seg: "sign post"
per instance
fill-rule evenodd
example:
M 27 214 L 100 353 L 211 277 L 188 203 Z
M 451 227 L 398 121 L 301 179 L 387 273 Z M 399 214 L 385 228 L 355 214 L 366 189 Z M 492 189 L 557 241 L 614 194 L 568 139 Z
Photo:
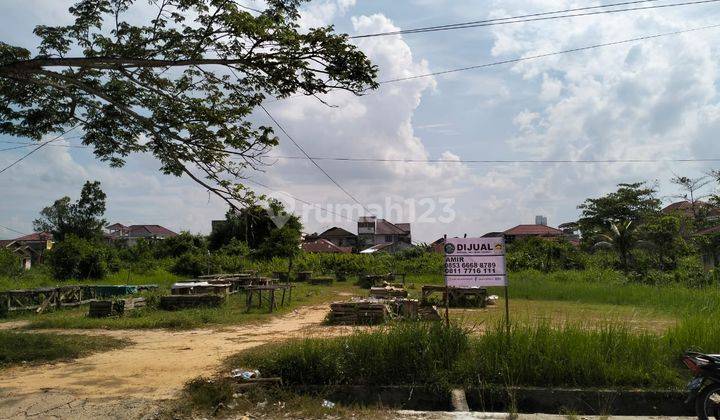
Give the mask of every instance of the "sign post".
M 509 319 L 508 284 L 507 280 L 505 258 L 505 247 L 504 238 L 447 238 L 444 245 L 445 257 L 445 271 L 446 297 L 449 287 L 481 288 L 501 286 L 505 288 L 505 306 L 507 329 L 509 333 Z

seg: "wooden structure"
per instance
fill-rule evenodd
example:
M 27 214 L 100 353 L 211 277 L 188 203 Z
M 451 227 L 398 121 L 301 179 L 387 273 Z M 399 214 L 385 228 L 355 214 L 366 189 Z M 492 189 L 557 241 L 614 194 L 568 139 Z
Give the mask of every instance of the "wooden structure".
M 384 274 L 367 274 L 361 275 L 358 282 L 359 286 L 365 288 L 369 289 L 369 288 L 382 286 L 391 283 L 393 283 L 398 275 L 394 273 L 386 273 Z M 405 283 L 405 274 L 399 274 L 402 278 L 402 284 L 400 287 Z
M 331 304 L 331 311 L 329 317 L 329 322 L 334 324 L 349 325 L 373 325 L 380 324 L 386 321 L 390 315 L 390 311 L 386 303 L 377 301 L 367 300 L 359 300 L 361 301 L 337 302 Z
M 437 285 L 422 285 L 421 300 L 423 304 L 428 304 L 429 297 L 436 293 L 441 293 L 443 302 L 448 298 L 449 306 L 459 306 L 464 307 L 469 306 L 486 307 L 487 289 L 475 287 L 466 288 L 454 287 L 449 287 Z
M 264 300 L 268 304 L 269 312 L 273 312 L 278 306 L 278 297 L 275 293 L 281 293 L 279 305 L 284 306 L 287 298 L 287 304 L 291 301 L 293 285 L 285 283 L 287 284 L 254 285 L 246 286 L 244 289 L 246 293 L 246 309 L 248 312 L 252 308 L 254 299 L 257 308 L 261 308 Z
M 145 307 L 146 303 L 144 298 L 129 298 L 127 299 L 119 299 L 114 301 L 108 300 L 101 300 L 90 302 L 88 317 L 100 317 L 119 316 L 124 314 L 127 312 L 143 307 Z
M 332 284 L 334 280 L 332 277 L 314 277 L 309 280 L 309 284 L 314 285 L 332 285 Z
M 373 298 L 380 299 L 405 298 L 408 296 L 408 292 L 404 288 L 388 285 L 381 287 L 371 287 L 369 295 Z
M 56 308 L 77 306 L 88 303 L 96 299 L 96 289 L 83 286 L 63 286 L 59 287 L 48 287 L 29 290 L 12 290 L 0 293 L 0 305 L 7 311 L 35 310 L 41 312 L 52 307 Z
M 66 285 L 55 287 L 45 287 L 41 288 L 0 292 L 0 312 L 6 312 L 28 310 L 35 310 L 39 313 L 51 308 L 75 307 L 108 297 L 128 295 L 144 290 L 157 289 L 156 285 Z
M 299 271 L 297 274 L 297 281 L 300 282 L 304 282 L 309 281 L 312 275 L 312 271 Z
M 225 302 L 225 295 L 211 294 L 192 294 L 190 295 L 178 295 L 162 296 L 160 299 L 160 308 L 166 310 L 173 310 L 203 307 L 219 307 Z
M 230 293 L 231 287 L 231 283 L 226 283 L 222 279 L 223 283 L 210 283 L 206 281 L 198 282 L 181 282 L 173 284 L 171 288 L 171 295 L 188 295 L 211 294 L 226 295 Z

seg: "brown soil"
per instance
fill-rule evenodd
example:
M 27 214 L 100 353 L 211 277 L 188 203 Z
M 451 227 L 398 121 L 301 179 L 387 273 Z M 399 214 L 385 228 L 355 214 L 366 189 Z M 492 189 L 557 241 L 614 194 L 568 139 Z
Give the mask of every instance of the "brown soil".
M 63 330 L 63 332 L 110 336 L 132 340 L 134 344 L 123 349 L 94 354 L 71 362 L 10 368 L 3 371 L 0 380 L 0 418 L 48 417 L 57 416 L 64 418 L 97 417 L 97 410 L 93 410 L 93 400 L 108 409 L 109 398 L 115 405 L 123 401 L 131 405 L 133 401 L 153 402 L 177 397 L 185 382 L 196 377 L 213 375 L 224 358 L 239 351 L 272 341 L 317 334 L 340 334 L 346 331 L 319 326 L 327 313 L 327 306 L 313 306 L 299 309 L 290 314 L 271 320 L 263 324 L 185 331 L 147 330 L 119 330 L 115 331 L 81 330 Z M 146 407 L 140 403 L 136 408 L 127 407 L 109 416 L 116 418 L 138 418 Z

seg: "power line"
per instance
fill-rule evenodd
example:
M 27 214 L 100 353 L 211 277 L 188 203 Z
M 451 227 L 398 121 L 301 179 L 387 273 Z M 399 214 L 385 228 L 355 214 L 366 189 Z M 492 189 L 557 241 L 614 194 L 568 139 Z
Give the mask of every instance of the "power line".
M 0 225 L 0 229 L 1 228 L 17 233 L 21 235 L 27 235 L 27 233 L 22 232 L 12 228 L 2 225 Z
M 293 195 L 283 191 L 279 191 L 259 182 L 250 179 L 246 179 L 245 181 L 259 186 L 267 189 L 273 192 L 285 195 L 295 200 L 300 202 L 320 209 L 330 214 L 336 215 L 345 219 L 353 222 L 357 222 L 358 220 L 350 218 L 344 215 L 330 210 L 318 204 L 308 202 Z
M 480 20 L 451 24 L 414 28 L 401 30 L 358 35 L 350 37 L 352 39 L 364 38 L 382 36 L 421 32 L 438 29 L 462 27 L 468 25 L 496 22 L 528 18 L 581 11 L 629 5 L 643 3 L 657 2 L 662 0 L 637 0 L 635 1 L 629 1 L 605 5 L 566 9 L 548 12 L 542 12 L 530 14 L 520 15 L 509 17 Z
M 713 3 L 720 1 L 720 0 L 703 0 L 689 1 L 676 3 L 609 10 L 605 10 L 581 13 L 575 13 L 559 15 L 558 14 L 614 7 L 642 3 L 660 0 L 643 0 L 626 2 L 604 5 L 530 14 L 504 18 L 499 18 L 466 22 L 453 24 L 434 26 L 394 31 L 351 36 L 350 39 L 359 39 L 393 35 L 412 34 L 443 31 L 493 26 L 549 20 L 617 13 L 626 12 L 668 8 Z
M 554 56 L 584 51 L 604 47 L 613 46 L 635 42 L 682 34 L 720 27 L 720 24 L 706 26 L 658 34 L 611 42 L 575 48 L 537 55 L 512 59 L 489 63 L 447 70 L 387 80 L 378 82 L 381 84 L 385 84 L 404 81 L 465 71 L 515 63 Z
M 331 176 L 304 150 L 284 128 L 269 112 L 261 103 L 259 106 L 268 116 L 273 122 L 291 141 L 305 156 L 309 160 L 332 182 L 342 191 L 350 198 L 356 203 L 360 205 L 367 213 L 372 215 L 372 212 L 349 192 L 343 187 Z
M 523 160 L 485 159 L 462 159 L 458 160 L 444 159 L 414 159 L 370 158 L 340 157 L 325 157 L 313 156 L 312 159 L 318 161 L 366 162 L 377 163 L 437 164 L 435 163 L 460 164 L 621 164 L 644 163 L 720 163 L 720 158 L 710 158 L 698 159 L 694 158 L 680 159 L 584 159 L 575 160 L 567 159 L 543 160 L 537 160 L 527 159 Z M 302 156 L 269 156 L 269 158 L 277 159 L 304 160 L 309 159 Z
M 0 149 L 0 152 L 13 150 L 17 149 L 31 147 L 39 144 L 35 142 L 20 142 L 4 141 L 0 141 L 0 143 L 4 144 L 19 145 L 16 147 L 11 147 Z M 50 147 L 75 148 L 79 148 L 86 149 L 91 147 L 83 145 L 63 144 L 51 144 L 47 146 Z M 66 138 L 64 140 L 69 140 L 74 138 Z M 80 137 L 75 137 L 76 138 Z
M 39 145 L 35 148 L 12 163 L 4 168 L 0 170 L 0 175 L 6 171 L 22 161 L 37 151 L 50 143 L 59 139 L 63 136 L 72 131 L 78 127 L 78 125 L 76 125 L 67 130 L 56 137 Z

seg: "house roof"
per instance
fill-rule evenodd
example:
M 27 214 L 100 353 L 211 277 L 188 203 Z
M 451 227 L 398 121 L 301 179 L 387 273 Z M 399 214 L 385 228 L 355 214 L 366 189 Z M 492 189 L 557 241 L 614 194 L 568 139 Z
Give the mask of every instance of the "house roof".
M 10 239 L 12 240 L 0 240 L 0 248 L 4 248 L 16 241 L 14 240 Z
M 394 224 L 383 219 L 378 219 L 376 223 L 376 234 L 381 235 L 404 235 L 410 233 L 410 223 L 404 223 Z
M 306 252 L 315 253 L 351 253 L 353 248 L 347 247 L 340 247 L 325 239 L 322 238 L 311 242 L 306 242 L 301 245 L 302 250 Z
M 713 227 L 707 228 L 699 231 L 695 234 L 700 235 L 704 235 L 711 234 L 720 233 L 720 226 L 715 226 Z
M 691 202 L 686 200 L 672 203 L 662 209 L 662 213 L 668 213 L 676 211 L 683 212 L 688 212 L 692 211 L 693 206 Z M 695 207 L 699 209 L 710 208 L 710 213 L 715 214 L 720 213 L 720 212 L 710 204 L 706 202 L 697 200 L 695 203 Z
M 559 236 L 564 235 L 562 231 L 558 229 L 543 225 L 519 225 L 515 227 L 505 231 L 503 234 L 513 236 Z
M 346 230 L 339 227 L 333 227 L 329 229 L 320 234 L 319 237 L 323 238 L 324 237 L 354 237 L 358 236 Z
M 151 235 L 174 236 L 178 234 L 162 226 L 158 225 L 132 225 L 128 227 L 128 236 L 145 235 L 149 234 Z
M 115 223 L 106 227 L 108 228 L 106 229 L 122 229 L 127 227 L 120 223 Z
M 40 242 L 40 241 L 44 242 L 45 241 L 52 240 L 52 234 L 47 232 L 36 232 L 31 234 L 25 235 L 13 240 L 16 241 L 31 242 L 35 241 Z

